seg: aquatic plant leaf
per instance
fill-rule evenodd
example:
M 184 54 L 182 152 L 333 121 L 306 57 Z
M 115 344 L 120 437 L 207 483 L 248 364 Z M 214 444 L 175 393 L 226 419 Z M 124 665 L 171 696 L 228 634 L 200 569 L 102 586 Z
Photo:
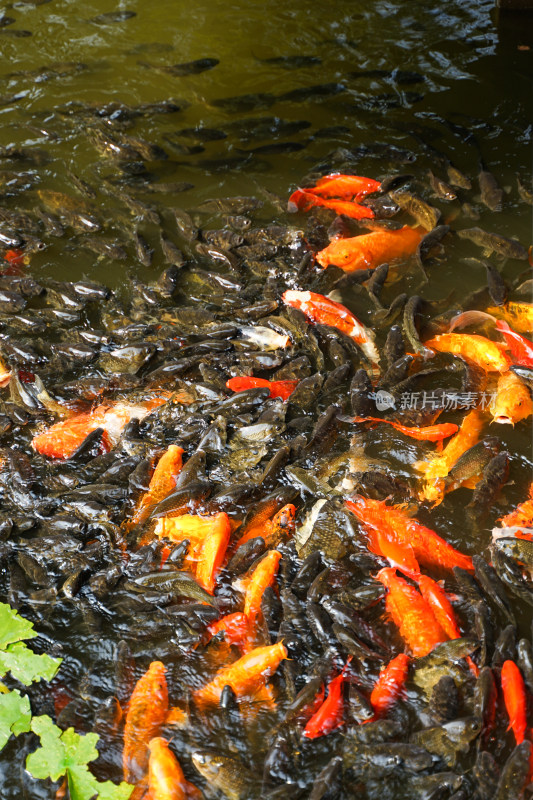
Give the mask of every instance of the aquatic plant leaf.
M 31 716 L 31 710 L 28 696 L 21 696 L 17 689 L 4 694 L 0 694 L 0 750 L 2 750 L 12 734 L 17 735 L 30 730 Z
M 44 678 L 48 681 L 52 680 L 60 666 L 62 659 L 53 658 L 45 654 L 39 655 L 30 650 L 22 641 L 8 646 L 5 651 L 0 652 L 0 678 L 9 670 L 15 679 L 26 685 Z
M 4 603 L 0 603 L 0 649 L 5 649 L 6 646 L 12 643 L 27 639 L 33 638 L 38 635 L 33 629 L 33 624 L 22 617 L 13 609 L 9 605 Z
M 103 800 L 127 800 L 134 788 L 124 782 L 117 786 L 108 781 L 101 783 L 90 773 L 87 764 L 99 757 L 95 746 L 100 736 L 94 733 L 79 736 L 72 727 L 63 732 L 52 721 L 47 715 L 32 718 L 31 730 L 40 737 L 41 747 L 29 755 L 26 762 L 26 768 L 33 777 L 41 779 L 50 778 L 55 781 L 66 774 L 71 800 L 90 800 L 97 797 Z

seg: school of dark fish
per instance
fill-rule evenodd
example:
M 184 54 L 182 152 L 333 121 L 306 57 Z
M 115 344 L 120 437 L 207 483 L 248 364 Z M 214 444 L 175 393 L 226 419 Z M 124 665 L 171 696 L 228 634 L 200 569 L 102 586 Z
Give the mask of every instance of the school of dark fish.
M 231 120 L 218 129 L 179 123 L 186 102 L 175 99 L 135 105 L 73 101 L 42 120 L 43 137 L 83 131 L 94 158 L 92 183 L 71 172 L 62 191 L 35 179 L 46 150 L 3 147 L 0 176 L 0 547 L 2 596 L 37 626 L 36 649 L 66 659 L 52 686 L 32 688 L 33 710 L 51 715 L 60 727 L 100 734 L 95 775 L 134 784 L 133 800 L 270 799 L 346 800 L 365 797 L 469 800 L 520 800 L 533 780 L 533 634 L 523 622 L 533 604 L 533 482 L 507 440 L 509 430 L 530 435 L 533 377 L 532 257 L 529 243 L 499 232 L 498 214 L 507 197 L 480 154 L 476 177 L 464 174 L 421 133 L 413 152 L 380 142 L 333 150 L 281 197 L 258 185 L 257 196 L 215 196 L 195 205 L 186 200 L 190 182 L 166 177 L 165 162 L 218 172 L 305 148 L 304 141 L 277 141 L 309 130 L 310 122 L 269 116 Z M 118 261 L 144 268 L 144 280 L 125 274 L 126 289 L 88 280 L 54 280 L 32 276 L 32 259 L 59 241 L 68 249 L 85 249 L 100 262 Z M 219 98 L 212 105 L 233 114 L 266 111 L 278 103 L 302 103 L 345 93 L 344 83 L 318 83 L 305 89 Z M 471 296 L 431 299 L 432 276 L 452 257 L 479 271 L 484 283 Z M 141 68 L 180 78 L 217 68 L 216 57 L 161 66 L 150 47 L 135 49 Z M 436 515 L 454 491 L 463 499 L 458 525 L 470 532 L 466 546 L 439 530 Z M 10 91 L 19 80 L 45 81 L 83 70 L 87 65 L 67 62 L 5 75 Z M 424 84 L 418 72 L 380 69 L 351 71 L 347 80 L 377 79 L 401 88 Z M 170 114 L 177 130 L 151 142 L 134 131 L 143 117 Z M 86 639 L 105 642 L 108 652 L 83 675 L 77 655 Z M 392 108 L 422 97 L 404 90 L 366 100 L 367 108 Z M 263 60 L 286 71 L 321 65 L 317 55 Z M 198 159 L 207 146 L 230 136 L 240 142 L 230 155 Z M 136 14 L 124 9 L 89 19 L 97 27 L 123 23 Z M 522 490 L 522 503 L 501 511 L 506 486 L 514 482 Z M 523 177 L 512 191 L 531 206 L 531 187 Z M 476 225 L 480 206 L 491 213 L 490 231 Z M 28 36 L 2 17 L 0 34 Z M 72 644 L 53 640 L 59 625 L 72 632 Z

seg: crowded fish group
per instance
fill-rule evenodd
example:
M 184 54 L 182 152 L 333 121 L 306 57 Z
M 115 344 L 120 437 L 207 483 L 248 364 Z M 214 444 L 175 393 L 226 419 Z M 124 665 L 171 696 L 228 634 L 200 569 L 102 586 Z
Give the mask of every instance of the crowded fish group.
M 127 258 L 92 236 L 98 226 L 88 202 L 41 188 L 38 214 L 4 214 L 1 232 L 4 266 L 0 281 L 2 557 L 6 597 L 42 631 L 41 649 L 55 651 L 46 634 L 62 619 L 75 635 L 113 642 L 104 683 L 76 674 L 55 680 L 51 692 L 34 691 L 34 705 L 50 712 L 60 726 L 99 731 L 100 774 L 132 783 L 134 800 L 294 798 L 324 799 L 366 797 L 519 799 L 533 778 L 532 735 L 533 649 L 524 609 L 533 607 L 533 482 L 505 444 L 508 430 L 531 430 L 533 371 L 531 257 L 521 242 L 475 227 L 453 227 L 458 196 L 466 207 L 472 183 L 449 162 L 445 178 L 390 174 L 378 179 L 351 174 L 351 160 L 337 151 L 288 198 L 217 197 L 194 209 L 171 208 L 172 228 L 161 227 L 159 243 L 167 266 L 159 275 L 132 283 L 128 296 L 91 281 L 39 281 L 30 276 L 38 226 L 83 230 L 87 247 Z M 480 246 L 488 285 L 463 299 L 427 300 L 422 295 L 458 238 Z M 154 157 L 147 144 L 122 135 L 119 154 L 97 126 L 91 133 L 96 147 L 124 164 Z M 438 513 L 453 492 L 461 492 L 461 536 L 439 530 Z M 165 219 L 166 209 L 147 206 L 115 187 L 139 224 Z M 502 201 L 496 182 L 485 169 L 479 176 L 482 201 L 494 211 Z M 148 277 L 153 249 L 137 227 L 131 241 Z M 505 509 L 505 488 L 514 482 L 522 493 L 522 503 Z M 507 277 L 507 263 L 524 260 L 526 269 Z

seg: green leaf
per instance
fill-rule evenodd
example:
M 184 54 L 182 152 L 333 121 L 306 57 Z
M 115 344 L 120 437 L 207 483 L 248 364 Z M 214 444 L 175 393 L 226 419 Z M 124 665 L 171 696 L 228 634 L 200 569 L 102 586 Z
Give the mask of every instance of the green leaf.
M 96 733 L 89 733 L 84 736 L 77 734 L 72 727 L 63 732 L 56 726 L 48 716 L 33 717 L 31 728 L 41 739 L 41 747 L 27 757 L 26 768 L 36 778 L 58 780 L 63 774 L 67 776 L 71 800 L 91 800 L 96 797 L 106 800 L 127 800 L 134 788 L 123 782 L 118 786 L 109 781 L 101 783 L 90 773 L 87 764 L 98 757 L 98 752 L 95 746 L 99 738 Z
M 0 603 L 0 649 L 5 649 L 6 645 L 26 639 L 34 638 L 37 634 L 33 629 L 33 624 L 19 615 L 15 610 L 11 608 L 8 604 Z
M 55 659 L 45 654 L 37 655 L 22 642 L 8 645 L 4 652 L 0 651 L 0 678 L 9 670 L 14 678 L 26 685 L 43 678 L 48 681 L 53 679 L 61 663 L 61 659 Z
M 17 735 L 30 730 L 31 712 L 29 700 L 27 696 L 21 696 L 17 689 L 5 694 L 0 694 L 0 750 L 2 750 L 12 734 Z

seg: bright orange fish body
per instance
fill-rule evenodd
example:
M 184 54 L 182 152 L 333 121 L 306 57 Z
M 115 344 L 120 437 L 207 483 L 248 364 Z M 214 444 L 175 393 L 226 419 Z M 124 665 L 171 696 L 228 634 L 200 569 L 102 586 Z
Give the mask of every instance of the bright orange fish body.
M 452 353 L 472 362 L 485 371 L 507 372 L 510 362 L 503 345 L 476 334 L 445 333 L 436 336 L 424 343 L 429 348 L 442 352 Z
M 514 365 L 529 366 L 533 366 L 533 342 L 513 331 L 506 322 L 502 320 L 498 320 L 496 324 L 497 329 L 505 339 L 511 353 Z
M 533 481 L 529 487 L 528 493 L 529 495 L 528 499 L 519 504 L 513 511 L 498 520 L 504 528 L 513 527 L 517 526 L 518 527 L 533 528 Z
M 274 645 L 259 647 L 251 651 L 232 664 L 221 669 L 209 683 L 194 693 L 194 699 L 200 706 L 217 705 L 224 687 L 229 684 L 238 698 L 251 697 L 259 690 L 264 687 L 267 679 L 277 668 L 280 662 L 288 657 L 287 651 L 282 642 Z
M 433 648 L 447 640 L 447 636 L 437 621 L 431 609 L 416 588 L 397 575 L 394 569 L 388 568 L 380 570 L 376 578 L 389 589 L 386 599 L 386 609 L 395 624 L 399 629 L 399 633 L 415 657 L 422 657 L 431 652 Z
M 273 512 L 266 507 L 265 514 L 261 513 L 257 517 L 252 519 L 246 527 L 244 532 L 237 542 L 232 547 L 232 552 L 236 551 L 241 545 L 254 538 L 258 537 L 262 537 L 268 546 L 277 546 L 279 542 L 293 532 L 295 525 L 296 507 L 292 504 L 286 504 L 273 515 L 271 519 L 267 516 Z
M 285 401 L 287 400 L 298 384 L 299 380 L 291 380 L 269 381 L 265 379 L 244 376 L 242 377 L 236 377 L 229 379 L 226 383 L 226 387 L 236 392 L 245 391 L 252 388 L 269 388 L 271 398 L 278 397 Z
M 288 290 L 282 295 L 282 300 L 287 305 L 301 310 L 314 323 L 321 323 L 336 328 L 347 335 L 357 343 L 372 363 L 379 363 L 379 354 L 375 345 L 373 333 L 359 322 L 355 316 L 343 305 L 315 292 Z
M 159 736 L 151 739 L 148 745 L 150 753 L 148 771 L 148 788 L 150 800 L 187 800 L 186 779 L 177 759 L 169 748 L 167 741 Z
M 507 321 L 513 329 L 521 333 L 533 334 L 533 303 L 514 301 L 509 301 L 500 306 L 490 307 L 485 310 L 495 317 Z
M 489 410 L 493 418 L 493 422 L 512 425 L 530 417 L 533 413 L 533 403 L 529 389 L 514 372 L 508 371 L 499 376 L 496 389 L 496 394 L 493 401 L 489 406 Z
M 211 637 L 216 635 L 223 631 L 225 640 L 228 644 L 242 645 L 247 642 L 249 635 L 249 621 L 247 616 L 242 612 L 235 612 L 225 616 L 207 626 L 207 630 Z
M 171 444 L 160 458 L 150 481 L 148 490 L 141 498 L 132 519 L 129 524 L 131 526 L 140 524 L 148 518 L 152 509 L 175 489 L 177 475 L 181 472 L 183 448 Z
M 125 781 L 134 782 L 142 778 L 148 766 L 149 756 L 148 745 L 151 739 L 158 736 L 161 728 L 165 721 L 168 711 L 168 692 L 166 678 L 166 668 L 161 662 L 155 661 L 150 664 L 149 669 L 138 681 L 132 693 L 127 712 L 124 733 L 123 766 Z
M 398 230 L 391 231 L 387 230 L 371 232 L 354 237 L 334 240 L 316 256 L 318 262 L 324 269 L 329 265 L 334 265 L 347 272 L 351 272 L 364 269 L 372 269 L 384 263 L 407 258 L 415 252 L 421 240 L 426 233 L 423 229 L 413 229 L 407 225 Z
M 309 192 L 325 197 L 349 198 L 357 200 L 361 199 L 368 194 L 379 191 L 381 186 L 380 182 L 370 178 L 360 176 L 337 173 L 333 173 L 322 177 L 316 183 L 314 187 L 304 189 Z
M 103 428 L 104 432 L 102 441 L 104 448 L 108 451 L 117 443 L 124 428 L 129 421 L 133 419 L 141 420 L 159 405 L 166 403 L 168 398 L 157 398 L 140 404 L 118 403 L 111 406 L 107 405 L 98 406 L 92 412 L 77 414 L 69 419 L 57 423 L 47 430 L 33 438 L 32 447 L 41 454 L 53 458 L 69 458 L 85 440 L 89 433 L 99 428 Z
M 446 438 L 455 434 L 458 430 L 458 425 L 451 423 L 445 423 L 431 426 L 421 427 L 407 427 L 395 421 L 371 417 L 355 417 L 352 422 L 361 423 L 369 421 L 376 423 L 385 423 L 390 425 L 400 432 L 409 437 L 422 441 L 426 441 L 439 442 Z
M 290 197 L 288 203 L 288 211 L 306 211 L 315 206 L 325 207 L 335 211 L 337 214 L 346 216 L 356 219 L 374 218 L 374 213 L 370 207 L 362 205 L 356 202 L 351 202 L 346 200 L 332 199 L 328 199 L 316 194 L 310 190 L 297 189 Z
M 418 496 L 422 500 L 427 500 L 437 505 L 444 499 L 445 487 L 444 479 L 448 474 L 453 466 L 464 453 L 478 441 L 483 425 L 483 420 L 477 410 L 472 410 L 465 417 L 458 431 L 452 439 L 447 443 L 442 452 L 436 455 L 428 462 L 418 462 L 416 468 L 424 472 L 424 484 Z
M 414 555 L 418 562 L 430 566 L 451 569 L 457 566 L 473 572 L 472 561 L 470 557 L 459 552 L 432 530 L 424 526 L 416 520 L 409 517 L 399 509 L 384 502 L 358 496 L 355 500 L 345 500 L 346 507 L 355 514 L 362 523 L 369 534 L 371 549 L 377 545 L 375 532 L 380 530 L 384 531 L 388 537 L 412 548 Z
M 404 685 L 407 679 L 410 661 L 410 657 L 402 653 L 392 659 L 389 663 L 381 672 L 375 684 L 370 697 L 370 702 L 374 710 L 374 719 L 378 719 L 384 716 L 400 696 L 403 690 Z
M 276 576 L 281 555 L 280 551 L 271 550 L 264 556 L 254 570 L 249 580 L 246 588 L 244 604 L 244 613 L 248 619 L 251 626 L 253 626 L 256 618 L 260 611 L 263 594 L 266 589 L 273 584 Z
M 521 744 L 524 740 L 527 726 L 527 699 L 524 681 L 521 672 L 513 660 L 506 660 L 502 666 L 501 675 L 501 682 L 505 706 L 510 720 L 508 729 L 512 728 L 517 745 Z

